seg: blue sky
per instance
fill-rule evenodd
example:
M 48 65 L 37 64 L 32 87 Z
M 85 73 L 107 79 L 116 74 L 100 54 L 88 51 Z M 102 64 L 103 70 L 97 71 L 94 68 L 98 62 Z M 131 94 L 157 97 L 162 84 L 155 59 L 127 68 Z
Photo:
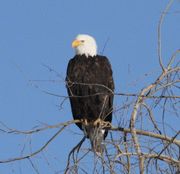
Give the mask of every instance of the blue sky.
M 96 0 L 78 0 L 74 1 L 66 0 L 32 0 L 30 1 L 18 0 L 0 1 L 0 109 L 0 121 L 13 128 L 24 130 L 29 129 L 40 124 L 53 124 L 70 120 L 72 119 L 68 101 L 65 102 L 62 109 L 59 108 L 62 99 L 42 93 L 42 89 L 60 95 L 67 95 L 64 81 L 67 64 L 70 58 L 74 56 L 74 52 L 71 47 L 71 43 L 77 34 L 82 33 L 86 33 L 95 37 L 97 41 L 99 53 L 102 52 L 105 42 L 109 40 L 103 54 L 109 58 L 113 69 L 116 88 L 116 92 L 136 92 L 146 85 L 153 81 L 157 74 L 160 70 L 158 62 L 157 49 L 157 27 L 160 16 L 168 1 L 156 0 L 147 1 L 141 0 L 132 1 L 128 0 L 116 0 L 112 1 Z M 68 153 L 73 146 L 78 142 L 82 135 L 80 131 L 75 126 L 71 126 L 70 130 L 64 131 L 48 148 L 45 152 L 51 161 L 55 156 L 58 160 L 53 164 L 54 169 L 44 168 L 43 159 L 34 158 L 40 172 L 48 171 L 53 174 L 53 170 L 63 170 L 65 166 L 65 161 Z M 173 52 L 180 47 L 180 40 L 179 36 L 180 26 L 180 5 L 179 1 L 175 1 L 171 9 L 164 22 L 162 32 L 162 48 L 163 62 L 166 63 Z M 27 142 L 29 137 L 14 135 L 12 136 L 1 133 L 0 136 L 3 141 L 0 145 L 0 160 L 15 156 L 19 156 L 24 143 Z M 34 171 L 28 161 L 25 161 L 8 164 L 0 164 L 0 173 L 33 173 Z M 32 137 L 33 150 L 40 147 L 48 138 L 53 132 L 51 130 L 36 137 Z M 55 73 L 48 70 L 44 65 L 49 66 L 58 72 L 59 76 Z M 29 80 L 47 80 L 46 82 L 34 81 L 30 84 Z M 115 101 L 116 106 L 121 105 L 121 99 Z M 151 74 L 144 78 L 145 73 Z M 47 81 L 49 80 L 55 80 L 56 82 Z M 75 132 L 81 135 L 74 134 Z

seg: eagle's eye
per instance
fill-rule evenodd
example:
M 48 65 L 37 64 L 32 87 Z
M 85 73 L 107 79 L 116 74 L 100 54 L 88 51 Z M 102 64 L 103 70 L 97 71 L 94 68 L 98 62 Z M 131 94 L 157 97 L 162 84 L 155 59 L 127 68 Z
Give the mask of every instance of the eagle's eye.
M 86 41 L 82 40 L 80 41 L 83 43 Z

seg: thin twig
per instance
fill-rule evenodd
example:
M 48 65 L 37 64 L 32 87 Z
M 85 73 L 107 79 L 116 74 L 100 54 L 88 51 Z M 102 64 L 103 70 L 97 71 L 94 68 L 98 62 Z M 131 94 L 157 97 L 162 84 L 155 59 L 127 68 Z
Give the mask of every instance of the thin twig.
M 21 157 L 17 157 L 5 160 L 0 160 L 0 163 L 7 163 L 16 161 L 26 159 L 34 156 L 38 154 L 42 151 L 56 138 L 62 131 L 66 126 L 64 126 L 54 134 L 41 148 L 36 151 L 32 153 Z
M 166 15 L 174 1 L 175 0 L 170 0 L 165 8 L 161 14 L 160 19 L 158 25 L 158 51 L 159 63 L 162 69 L 162 71 L 166 71 L 165 70 L 162 60 L 162 48 L 161 44 L 162 40 L 161 35 L 162 25 L 164 21 L 164 19 Z

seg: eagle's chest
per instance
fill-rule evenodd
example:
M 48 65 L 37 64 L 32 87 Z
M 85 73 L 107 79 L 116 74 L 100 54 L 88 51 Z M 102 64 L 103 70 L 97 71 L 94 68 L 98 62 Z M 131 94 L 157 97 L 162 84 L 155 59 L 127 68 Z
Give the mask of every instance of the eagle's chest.
M 100 67 L 98 62 L 96 61 L 88 60 L 81 63 L 82 64 L 77 64 L 74 68 L 74 79 L 79 82 L 90 83 L 96 82 L 97 76 L 99 72 L 99 67 Z

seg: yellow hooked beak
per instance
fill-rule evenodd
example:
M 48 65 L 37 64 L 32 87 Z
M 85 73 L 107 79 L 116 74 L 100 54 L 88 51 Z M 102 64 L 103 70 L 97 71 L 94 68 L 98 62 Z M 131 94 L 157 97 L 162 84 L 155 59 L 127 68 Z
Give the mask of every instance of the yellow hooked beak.
M 75 48 L 82 44 L 81 41 L 77 40 L 74 40 L 72 43 L 72 47 Z

